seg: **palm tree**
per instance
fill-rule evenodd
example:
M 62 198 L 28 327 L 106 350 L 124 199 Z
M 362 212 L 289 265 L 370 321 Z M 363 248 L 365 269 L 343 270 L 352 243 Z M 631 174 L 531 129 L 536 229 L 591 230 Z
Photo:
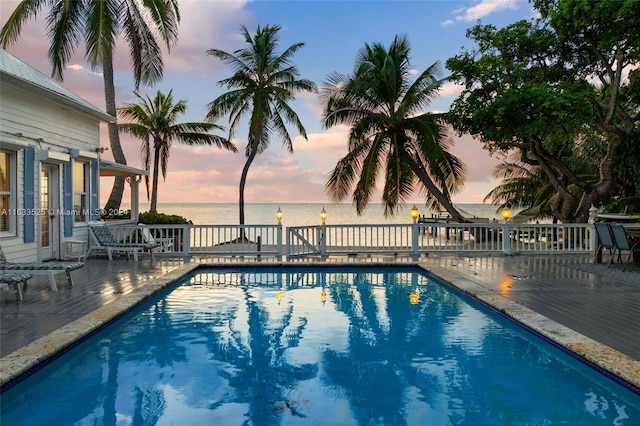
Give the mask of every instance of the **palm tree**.
M 434 77 L 439 68 L 438 62 L 432 65 L 410 82 L 413 71 L 410 66 L 409 55 L 410 48 L 406 37 L 396 36 L 388 49 L 378 43 L 366 44 L 357 57 L 353 75 L 347 76 L 337 73 L 330 74 L 322 95 L 327 101 L 322 121 L 326 129 L 343 123 L 351 126 L 349 137 L 349 153 L 339 161 L 327 180 L 326 189 L 333 200 L 342 201 L 353 190 L 352 198 L 358 214 L 363 212 L 376 189 L 376 182 L 380 174 L 384 174 L 385 182 L 382 195 L 386 216 L 392 216 L 399 205 L 406 201 L 420 183 L 428 206 L 434 210 L 444 207 L 456 221 L 465 222 L 464 217 L 454 207 L 450 199 L 451 194 L 459 190 L 465 175 L 465 168 L 459 159 L 448 152 L 452 142 L 445 132 L 443 117 L 423 111 L 437 94 L 442 82 Z
M 202 144 L 213 145 L 237 153 L 236 147 L 225 138 L 207 133 L 213 129 L 221 129 L 221 127 L 211 123 L 202 122 L 176 123 L 178 116 L 186 111 L 186 101 L 180 100 L 174 104 L 171 90 L 167 96 L 158 91 L 153 100 L 148 97 L 142 98 L 138 93 L 134 93 L 142 103 L 138 104 L 132 103 L 118 109 L 123 119 L 133 120 L 133 123 L 123 123 L 118 126 L 120 130 L 142 140 L 142 160 L 144 169 L 150 171 L 150 142 L 153 141 L 153 173 L 150 212 L 157 212 L 157 195 L 159 167 L 161 168 L 163 179 L 166 179 L 167 168 L 170 154 L 171 142 L 175 140 L 190 145 Z M 149 197 L 149 179 L 148 174 L 145 178 L 147 189 L 147 194 Z
M 218 82 L 219 86 L 225 86 L 230 90 L 208 104 L 207 121 L 214 122 L 220 117 L 229 115 L 229 140 L 231 140 L 242 118 L 249 116 L 248 142 L 245 152 L 247 159 L 242 171 L 239 188 L 239 224 L 244 225 L 244 190 L 248 171 L 257 154 L 264 152 L 269 145 L 271 134 L 275 131 L 283 138 L 283 144 L 289 153 L 293 153 L 293 144 L 285 123 L 293 124 L 302 136 L 307 139 L 306 131 L 297 115 L 288 103 L 294 100 L 297 92 L 317 92 L 316 84 L 309 80 L 298 79 L 299 71 L 291 62 L 292 55 L 305 44 L 296 42 L 279 55 L 276 52 L 280 27 L 267 25 L 263 28 L 258 27 L 253 37 L 244 25 L 241 32 L 248 46 L 230 53 L 217 49 L 211 49 L 206 52 L 233 67 L 234 75 Z
M 113 56 L 118 35 L 123 34 L 128 43 L 134 74 L 136 91 L 141 83 L 153 84 L 162 78 L 164 68 L 161 50 L 155 35 L 159 35 L 168 49 L 176 43 L 180 16 L 177 0 L 73 0 L 22 0 L 0 31 L 0 44 L 4 47 L 18 40 L 23 23 L 38 14 L 43 7 L 49 6 L 48 23 L 48 35 L 51 42 L 49 57 L 53 67 L 51 76 L 62 81 L 65 68 L 71 56 L 81 39 L 85 39 L 86 57 L 93 70 L 102 68 L 104 84 L 106 111 L 109 115 L 116 116 L 116 106 L 113 67 Z M 111 150 L 115 161 L 122 164 L 127 164 L 120 142 L 117 123 L 107 123 Z M 110 210 L 119 210 L 124 188 L 124 178 L 117 177 L 105 209 Z
M 564 211 L 571 216 L 571 211 L 565 209 L 568 204 L 566 199 L 556 188 L 543 167 L 536 161 L 519 152 L 515 152 L 510 155 L 509 161 L 502 162 L 494 169 L 493 176 L 502 182 L 486 195 L 483 201 L 490 201 L 500 209 L 506 206 L 524 208 L 522 214 L 537 215 L 536 218 L 553 218 L 554 223 L 559 220 L 564 222 L 568 220 L 569 216 L 563 216 L 559 213 Z M 584 140 L 570 147 L 563 147 L 558 151 L 553 151 L 553 155 L 564 160 L 574 175 L 589 184 L 596 184 L 599 178 L 598 171 L 598 159 L 602 157 L 602 150 L 598 140 L 594 138 Z M 569 183 L 567 178 L 557 169 L 551 175 L 559 178 L 573 196 L 578 200 L 583 194 L 583 189 L 576 185 Z

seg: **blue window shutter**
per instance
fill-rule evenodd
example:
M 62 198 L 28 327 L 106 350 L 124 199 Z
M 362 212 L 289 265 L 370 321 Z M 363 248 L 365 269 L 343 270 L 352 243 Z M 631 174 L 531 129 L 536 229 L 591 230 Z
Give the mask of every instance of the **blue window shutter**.
M 72 162 L 70 161 L 63 164 L 63 197 L 64 221 L 63 225 L 65 238 L 73 236 L 74 215 L 72 214 L 73 206 L 72 166 Z
M 99 218 L 98 211 L 99 207 L 98 202 L 98 182 L 99 176 L 98 161 L 91 161 L 90 168 L 90 221 L 97 221 Z
M 23 170 L 24 174 L 23 179 L 23 206 L 25 210 L 33 212 L 35 208 L 35 178 L 34 174 L 35 170 L 35 149 L 32 147 L 27 147 L 24 151 L 24 165 Z M 26 243 L 35 242 L 35 215 L 31 214 L 25 214 L 22 216 L 23 220 L 23 232 L 24 230 L 23 241 Z

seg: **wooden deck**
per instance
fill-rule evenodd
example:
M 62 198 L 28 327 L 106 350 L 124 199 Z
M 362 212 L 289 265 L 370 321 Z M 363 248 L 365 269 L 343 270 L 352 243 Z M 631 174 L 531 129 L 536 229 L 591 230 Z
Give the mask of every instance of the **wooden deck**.
M 616 263 L 610 270 L 603 264 L 592 264 L 586 256 L 457 256 L 435 255 L 420 260 L 422 266 L 456 285 L 460 282 L 474 283 L 492 294 L 502 296 L 619 352 L 636 361 L 640 361 L 640 268 L 635 267 L 624 273 L 616 270 L 622 267 Z M 162 258 L 152 261 L 147 258 L 137 262 L 121 259 L 112 261 L 90 258 L 82 269 L 73 272 L 75 284 L 73 288 L 61 283 L 57 292 L 51 291 L 45 278 L 34 278 L 24 293 L 24 301 L 18 302 L 13 293 L 2 293 L 0 304 L 0 356 L 4 357 L 87 314 L 116 301 L 135 290 L 182 266 L 184 260 Z M 349 259 L 348 263 L 386 262 L 390 259 Z
M 635 267 L 623 273 L 621 264 L 614 264 L 608 269 L 605 264 L 593 264 L 588 256 L 540 256 L 451 257 L 435 257 L 424 262 L 425 267 L 442 276 L 455 272 L 458 281 L 462 277 L 479 285 L 491 293 L 500 295 L 596 341 L 604 344 L 640 362 L 640 268 Z
M 181 265 L 183 260 L 160 260 L 152 263 L 148 258 L 138 262 L 123 260 L 115 260 L 111 262 L 102 258 L 92 258 L 85 262 L 85 267 L 72 272 L 75 286 L 70 287 L 65 283 L 59 282 L 57 292 L 51 291 L 47 277 L 35 277 L 29 281 L 29 286 L 23 291 L 24 300 L 18 303 L 13 292 L 3 292 L 0 304 L 0 358 L 101 307 L 115 301 L 151 280 L 165 274 Z

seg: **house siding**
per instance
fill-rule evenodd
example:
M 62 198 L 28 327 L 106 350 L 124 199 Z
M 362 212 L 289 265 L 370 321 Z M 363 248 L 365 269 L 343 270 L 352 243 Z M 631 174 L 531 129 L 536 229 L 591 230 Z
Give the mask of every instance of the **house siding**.
M 49 156 L 47 162 L 55 163 L 59 166 L 55 185 L 60 193 L 58 202 L 60 210 L 64 206 L 61 196 L 63 185 L 62 172 L 64 161 L 59 158 L 73 158 L 72 149 L 87 153 L 95 153 L 99 146 L 100 118 L 83 110 L 69 107 L 68 98 L 64 104 L 56 102 L 56 94 L 43 95 L 39 90 L 30 90 L 29 85 L 22 82 L 14 85 L 12 79 L 0 78 L 0 149 L 15 152 L 16 208 L 21 209 L 33 205 L 37 211 L 40 206 L 40 176 L 42 169 L 41 155 Z M 41 222 L 39 217 L 32 218 L 35 242 L 25 241 L 25 218 L 18 215 L 11 235 L 5 233 L 1 237 L 1 244 L 6 257 L 12 261 L 28 261 L 41 260 L 40 242 Z M 32 202 L 25 203 L 24 195 L 25 149 L 28 146 L 35 149 L 36 157 L 32 168 L 34 185 Z M 54 257 L 61 257 L 65 239 L 61 216 L 59 232 L 53 237 L 61 243 L 54 245 Z M 86 223 L 73 223 L 72 235 L 74 239 L 88 238 Z M 97 199 L 96 188 L 88 188 L 88 199 Z M 95 158 L 88 157 L 81 160 L 90 164 Z M 91 183 L 99 181 L 90 176 Z M 30 228 L 27 223 L 27 233 Z M 89 166 L 89 170 L 96 169 Z

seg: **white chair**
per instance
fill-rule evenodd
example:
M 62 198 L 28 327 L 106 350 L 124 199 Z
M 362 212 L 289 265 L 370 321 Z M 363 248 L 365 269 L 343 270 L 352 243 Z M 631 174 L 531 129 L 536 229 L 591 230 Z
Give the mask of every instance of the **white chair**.
M 73 286 L 73 281 L 71 273 L 73 271 L 84 267 L 84 262 L 36 262 L 11 262 L 7 260 L 0 245 L 0 270 L 9 271 L 27 271 L 33 274 L 44 274 L 48 276 L 51 289 L 57 292 L 56 274 L 66 273 L 69 286 Z
M 10 286 L 14 287 L 16 292 L 16 296 L 19 301 L 23 300 L 22 290 L 20 286 L 22 284 L 26 287 L 30 278 L 32 278 L 32 274 L 28 272 L 14 271 L 10 271 L 0 270 L 0 291 L 8 290 Z
M 153 254 L 155 249 L 161 245 L 158 243 L 132 243 L 122 242 L 118 240 L 107 226 L 103 225 L 100 226 L 90 225 L 89 228 L 92 240 L 92 243 L 89 252 L 93 250 L 106 250 L 109 260 L 113 260 L 112 253 L 115 252 L 121 252 L 126 253 L 127 257 L 132 254 L 134 261 L 138 261 L 138 253 L 141 252 L 147 251 L 151 254 L 151 258 L 154 258 Z
M 150 229 L 143 224 L 137 224 L 140 228 L 141 234 L 143 239 L 145 243 L 152 244 L 157 244 L 159 245 L 154 251 L 166 253 L 167 252 L 173 251 L 173 238 L 167 237 L 168 238 L 158 237 L 154 237 L 151 232 Z

